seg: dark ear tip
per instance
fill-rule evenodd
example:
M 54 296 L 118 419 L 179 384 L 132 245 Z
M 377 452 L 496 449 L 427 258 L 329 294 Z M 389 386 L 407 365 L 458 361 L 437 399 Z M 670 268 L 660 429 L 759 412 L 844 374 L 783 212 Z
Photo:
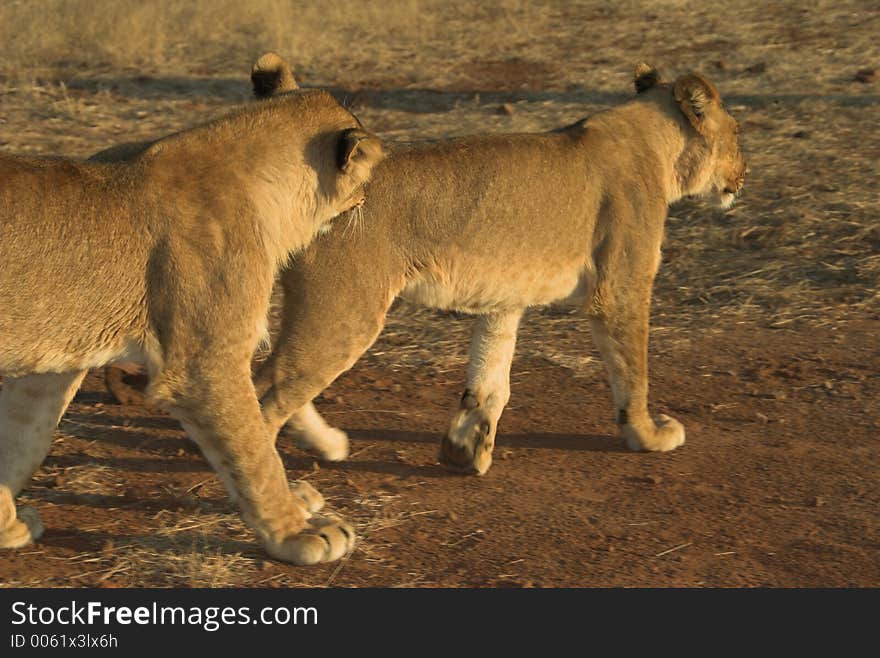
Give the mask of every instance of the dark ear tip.
M 254 96 L 259 99 L 268 98 L 277 92 L 290 91 L 298 87 L 290 65 L 279 55 L 272 50 L 261 55 L 252 66 L 251 79 Z
M 634 81 L 636 92 L 641 93 L 656 86 L 660 83 L 660 75 L 656 68 L 644 62 L 640 62 L 635 68 L 635 76 Z
M 279 72 L 253 71 L 251 75 L 251 79 L 254 96 L 259 99 L 264 99 L 270 97 L 278 84 Z

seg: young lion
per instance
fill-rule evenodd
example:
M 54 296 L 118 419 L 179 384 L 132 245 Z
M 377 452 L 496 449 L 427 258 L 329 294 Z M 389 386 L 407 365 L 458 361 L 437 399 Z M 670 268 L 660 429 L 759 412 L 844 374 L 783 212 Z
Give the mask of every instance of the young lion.
M 87 370 L 118 359 L 145 362 L 151 382 L 150 395 L 178 418 L 220 476 L 243 515 L 271 555 L 300 565 L 337 559 L 351 548 L 355 535 L 341 519 L 313 517 L 323 500 L 308 484 L 289 486 L 284 468 L 263 421 L 251 378 L 251 355 L 264 333 L 270 293 L 277 271 L 291 253 L 304 247 L 332 218 L 363 202 L 365 182 L 383 153 L 377 139 L 363 131 L 357 119 L 325 92 L 308 90 L 250 106 L 204 126 L 162 139 L 128 162 L 104 164 L 0 155 L 0 372 L 4 377 L 0 400 L 0 547 L 19 547 L 38 537 L 43 527 L 33 510 L 15 507 L 13 499 L 47 454 L 55 427 Z
M 391 302 L 398 296 L 429 306 L 476 314 L 465 393 L 441 445 L 440 462 L 454 469 L 483 475 L 490 466 L 498 421 L 510 395 L 509 374 L 518 324 L 525 307 L 563 302 L 584 310 L 591 322 L 594 338 L 607 365 L 620 434 L 632 450 L 667 451 L 685 441 L 684 426 L 667 415 L 648 415 L 647 348 L 651 289 L 660 261 L 660 250 L 668 205 L 687 195 L 713 195 L 727 208 L 743 186 L 746 164 L 738 144 L 736 121 L 726 112 L 716 87 L 700 73 L 689 73 L 670 83 L 662 82 L 656 70 L 642 63 L 635 72 L 636 98 L 560 130 L 544 134 L 478 135 L 395 148 L 374 172 L 363 214 L 371 229 L 364 233 L 336 230 L 320 236 L 282 275 L 285 297 L 282 330 L 271 355 L 258 372 L 255 383 L 271 434 L 287 423 L 300 444 L 333 461 L 347 457 L 348 437 L 322 420 L 310 401 L 358 359 L 377 337 Z

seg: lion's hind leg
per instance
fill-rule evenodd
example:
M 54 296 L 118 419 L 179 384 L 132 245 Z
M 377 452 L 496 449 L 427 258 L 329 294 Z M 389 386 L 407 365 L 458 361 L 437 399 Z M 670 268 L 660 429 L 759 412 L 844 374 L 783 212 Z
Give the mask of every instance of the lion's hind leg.
M 148 383 L 144 367 L 133 363 L 118 363 L 104 367 L 105 383 L 109 391 L 120 404 L 127 405 L 148 406 L 144 390 Z
M 346 432 L 327 423 L 316 409 L 313 403 L 309 402 L 303 406 L 292 415 L 285 425 L 286 430 L 293 435 L 297 446 L 314 453 L 326 461 L 336 462 L 346 460 L 349 454 L 349 440 Z
M 467 383 L 458 412 L 454 415 L 449 428 L 441 443 L 440 460 L 442 464 L 455 470 L 483 475 L 490 467 L 498 422 L 510 396 L 509 375 L 514 352 L 517 330 L 522 311 L 518 309 L 507 313 L 499 313 L 480 316 L 476 321 L 471 344 Z
M 15 506 L 14 499 L 46 457 L 58 422 L 78 388 L 86 372 L 82 371 L 59 374 L 43 374 L 5 379 L 0 394 L 0 548 L 16 548 L 34 541 L 41 535 L 43 528 L 38 515 L 33 508 Z

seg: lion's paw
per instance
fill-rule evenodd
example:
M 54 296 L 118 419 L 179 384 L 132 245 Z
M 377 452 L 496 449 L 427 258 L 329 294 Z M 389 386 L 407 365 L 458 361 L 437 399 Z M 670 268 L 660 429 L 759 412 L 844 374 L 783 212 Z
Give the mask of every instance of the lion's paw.
M 9 549 L 20 548 L 36 541 L 43 533 L 44 527 L 37 512 L 34 508 L 26 506 L 17 507 L 16 517 L 9 526 L 0 532 L 0 549 Z
M 442 440 L 439 456 L 440 463 L 451 470 L 464 473 L 482 475 L 491 467 L 495 435 L 495 424 L 482 408 L 475 408 L 470 410 L 460 410 L 453 419 L 449 430 Z
M 353 550 L 356 540 L 354 529 L 339 517 L 329 515 L 320 517 L 314 517 L 309 520 L 309 526 L 297 534 L 288 538 L 279 544 L 267 546 L 268 553 L 278 559 L 302 566 L 335 561 L 345 556 Z
M 324 507 L 325 501 L 321 493 L 305 480 L 300 480 L 291 483 L 290 490 L 305 506 L 309 513 L 315 513 L 319 511 Z
M 623 426 L 622 433 L 629 448 L 635 451 L 644 451 L 661 452 L 670 451 L 685 443 L 685 430 L 683 425 L 675 419 L 665 414 L 660 414 L 654 418 L 654 429 L 647 431 L 641 431 L 630 425 Z
M 322 460 L 333 462 L 344 461 L 349 455 L 349 440 L 347 434 L 338 428 L 326 427 L 319 432 L 309 431 L 300 432 L 296 442 L 297 446 L 314 453 Z

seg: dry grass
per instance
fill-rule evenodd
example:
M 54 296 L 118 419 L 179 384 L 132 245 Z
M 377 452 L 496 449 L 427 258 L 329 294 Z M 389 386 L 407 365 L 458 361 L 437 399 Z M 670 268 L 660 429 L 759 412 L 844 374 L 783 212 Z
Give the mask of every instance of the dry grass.
M 877 128 L 880 83 L 853 82 L 857 69 L 880 66 L 880 7 L 860 1 L 801 3 L 594 2 L 502 0 L 493 3 L 404 0 L 379 3 L 201 0 L 140 3 L 129 0 L 43 0 L 0 4 L 0 147 L 6 151 L 84 156 L 118 142 L 155 137 L 199 122 L 248 97 L 247 69 L 257 53 L 274 48 L 291 60 L 305 84 L 339 86 L 364 123 L 391 140 L 484 131 L 542 130 L 565 124 L 613 104 L 630 93 L 632 64 L 645 59 L 672 73 L 697 67 L 713 77 L 743 128 L 742 140 L 752 171 L 742 200 L 728 213 L 691 201 L 672 208 L 654 306 L 655 351 L 698 327 L 721 331 L 728 322 L 799 328 L 820 324 L 845 325 L 847 320 L 880 314 L 880 196 L 877 192 L 880 133 Z M 333 584 L 294 570 L 265 574 L 261 555 L 235 515 L 207 504 L 188 511 L 158 515 L 156 536 L 132 538 L 100 551 L 70 556 L 81 562 L 83 578 L 158 585 Z M 470 321 L 399 303 L 368 359 L 387 369 L 421 368 L 463 380 Z M 518 354 L 543 357 L 585 376 L 602 367 L 589 348 L 587 321 L 566 311 L 531 311 L 521 330 Z M 362 538 L 358 555 L 380 566 L 394 550 L 382 533 L 428 510 L 404 509 L 394 494 L 323 491 L 334 507 L 353 520 Z M 112 471 L 98 463 L 44 469 L 43 478 L 61 477 L 64 490 L 79 496 L 118 496 Z M 501 101 L 513 104 L 512 116 L 497 113 Z M 420 583 L 419 574 L 400 574 L 401 582 Z M 42 503 L 52 503 L 52 490 L 42 490 Z M 97 530 L 113 535 L 112 522 Z M 84 437 L 95 428 L 75 428 Z
M 256 53 L 272 47 L 292 58 L 306 83 L 381 90 L 362 102 L 349 95 L 364 122 L 391 138 L 435 137 L 464 132 L 547 129 L 597 110 L 627 93 L 630 66 L 645 58 L 672 70 L 701 67 L 715 79 L 744 128 L 743 142 L 753 171 L 741 204 L 725 215 L 702 204 L 682 204 L 672 210 L 655 308 L 660 324 L 690 324 L 694 319 L 736 318 L 778 326 L 841 321 L 855 314 L 877 314 L 880 283 L 880 204 L 875 190 L 880 138 L 870 119 L 878 104 L 877 85 L 853 82 L 854 71 L 879 62 L 880 11 L 860 2 L 823 2 L 816 5 L 741 3 L 706 8 L 700 3 L 633 3 L 561 2 L 540 4 L 510 0 L 491 4 L 465 3 L 452 9 L 446 3 L 414 0 L 387 3 L 187 2 L 170 0 L 146 4 L 107 0 L 96 3 L 74 2 L 8 3 L 0 7 L 0 70 L 6 79 L 3 118 L 11 135 L 0 137 L 13 150 L 87 155 L 90 151 L 124 139 L 150 137 L 185 126 L 246 97 L 245 69 Z M 515 116 L 502 117 L 493 112 L 500 98 L 514 102 Z M 408 345 L 428 345 L 414 334 Z

